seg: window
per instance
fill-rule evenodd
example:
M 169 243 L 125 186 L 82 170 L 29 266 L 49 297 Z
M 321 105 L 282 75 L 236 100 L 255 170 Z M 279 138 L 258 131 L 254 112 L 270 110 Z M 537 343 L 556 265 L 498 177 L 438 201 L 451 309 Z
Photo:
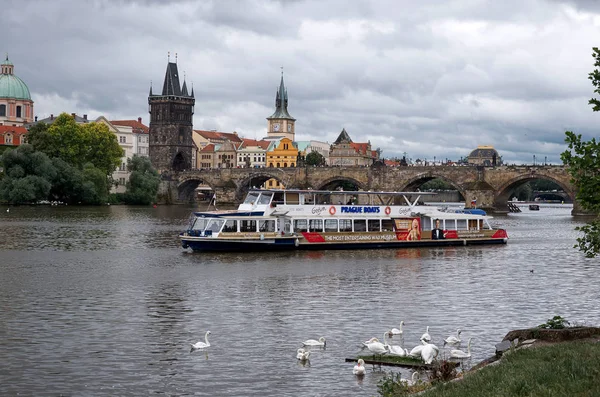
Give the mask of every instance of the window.
M 119 183 L 120 185 L 124 185 L 126 184 L 125 179 L 124 177 L 120 177 L 119 179 Z
M 272 193 L 261 193 L 260 197 L 259 198 L 258 204 L 266 205 L 270 203 L 272 197 Z
M 337 219 L 325 219 L 325 232 L 337 232 L 338 230 Z
M 342 232 L 351 232 L 352 230 L 352 220 L 350 219 L 340 219 L 339 222 L 339 231 Z
M 312 231 L 316 231 L 320 232 L 323 231 L 323 219 L 310 219 L 309 222 L 309 230 Z
M 237 220 L 226 220 L 225 225 L 222 231 L 225 232 L 237 232 Z
M 208 220 L 205 218 L 196 218 L 196 219 L 192 227 L 193 230 L 198 230 L 203 231 L 206 226 Z
M 308 231 L 308 223 L 306 219 L 298 219 L 294 220 L 294 231 L 297 232 L 304 232 Z
M 257 221 L 255 220 L 241 220 L 240 223 L 240 232 L 256 232 L 257 228 Z
M 211 231 L 214 233 L 216 233 L 220 231 L 222 226 L 223 226 L 224 220 L 220 219 L 212 219 L 211 221 L 210 219 L 206 228 L 206 231 Z
M 5 144 L 12 144 L 12 135 L 8 133 L 5 136 Z
M 260 220 L 259 223 L 259 231 L 262 232 L 275 232 L 275 220 Z
M 123 162 L 120 167 L 120 171 L 126 171 L 127 167 L 126 163 L 124 162 Z
M 6 115 L 6 106 L 5 104 L 1 104 L 0 107 L 0 117 L 5 117 Z
M 17 118 L 21 118 L 22 116 L 22 106 L 17 106 L 16 109 L 16 116 Z
M 126 143 L 126 137 L 124 136 L 119 136 L 119 142 L 122 143 Z
M 380 230 L 380 220 L 378 219 L 376 220 L 368 220 L 368 231 L 371 232 L 379 232 Z
M 394 230 L 393 221 L 390 219 L 382 219 L 382 231 L 392 231 Z
M 367 230 L 366 227 L 366 220 L 356 219 L 354 221 L 354 231 L 357 232 L 364 232 Z

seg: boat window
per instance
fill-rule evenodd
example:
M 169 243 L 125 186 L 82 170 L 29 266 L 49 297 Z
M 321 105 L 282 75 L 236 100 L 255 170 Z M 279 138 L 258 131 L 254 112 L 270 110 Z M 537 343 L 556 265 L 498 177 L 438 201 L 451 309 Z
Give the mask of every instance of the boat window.
M 394 223 L 392 219 L 382 219 L 382 231 L 393 231 L 394 229 Z
M 337 232 L 338 230 L 337 219 L 325 219 L 325 232 Z
M 469 220 L 468 222 L 469 226 L 469 230 L 478 230 L 478 220 L 474 219 L 476 220 Z
M 422 217 L 421 224 L 422 230 L 432 230 L 432 224 L 434 224 L 435 223 L 433 219 L 430 217 L 424 217 L 426 216 Z
M 298 205 L 299 203 L 299 194 L 297 193 L 287 193 L 286 198 L 286 204 L 289 205 Z
M 204 230 L 206 226 L 207 222 L 207 218 L 196 218 L 192 228 L 194 230 Z
M 320 232 L 323 231 L 323 219 L 310 219 L 309 222 L 309 230 L 312 231 L 316 231 Z
M 465 219 L 458 219 L 457 222 L 457 230 L 466 230 L 468 229 L 467 224 L 467 220 Z
M 305 219 L 298 219 L 294 220 L 294 231 L 297 232 L 304 232 L 308 231 L 308 221 Z
M 371 232 L 379 232 L 380 230 L 380 220 L 378 219 L 376 220 L 368 220 L 368 231 Z
M 352 230 L 352 220 L 350 219 L 340 219 L 339 222 L 339 231 L 342 232 L 351 232 Z
M 366 227 L 366 220 L 360 219 L 354 219 L 354 231 L 357 232 L 364 232 L 368 229 Z
M 256 220 L 240 220 L 240 232 L 256 232 L 257 228 L 257 224 Z
M 285 219 L 284 224 L 284 229 L 285 233 L 291 233 L 291 220 L 289 219 Z
M 225 221 L 225 225 L 223 228 L 222 232 L 237 232 L 237 220 L 230 219 Z
M 259 193 L 255 192 L 249 192 L 245 200 L 244 199 L 244 204 L 252 204 L 256 203 L 257 199 L 258 199 Z
M 218 233 L 223 225 L 225 221 L 222 219 L 213 219 L 209 220 L 206 228 L 205 231 L 211 231 L 214 233 Z
M 258 204 L 264 205 L 268 205 L 270 202 L 272 197 L 272 193 L 267 193 L 263 192 L 260 196 L 258 202 Z
M 275 220 L 259 220 L 259 231 L 262 232 L 275 232 Z
M 284 194 L 281 192 L 277 192 L 274 194 L 273 201 L 271 202 L 278 204 L 284 204 Z

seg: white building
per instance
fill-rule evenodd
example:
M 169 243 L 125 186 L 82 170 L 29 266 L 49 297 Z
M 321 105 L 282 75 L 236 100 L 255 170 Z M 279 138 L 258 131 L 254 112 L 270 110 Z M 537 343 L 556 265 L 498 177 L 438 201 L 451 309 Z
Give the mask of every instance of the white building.
M 268 141 L 259 141 L 251 139 L 241 138 L 242 142 L 237 147 L 238 167 L 243 168 L 263 168 L 266 164 L 266 152 L 270 142 Z
M 329 155 L 331 146 L 329 143 L 315 140 L 311 140 L 309 141 L 299 141 L 295 142 L 299 152 L 299 155 L 306 156 L 312 152 L 316 152 L 321 154 L 325 159 L 326 165 L 329 165 L 330 163 Z
M 114 182 L 117 184 L 111 188 L 111 193 L 124 193 L 126 190 L 126 184 L 129 179 L 129 173 L 127 170 L 127 161 L 135 155 L 148 157 L 149 153 L 149 129 L 141 121 L 141 117 L 136 120 L 118 120 L 108 121 L 104 116 L 100 116 L 96 121 L 106 124 L 111 132 L 116 134 L 119 145 L 124 149 L 124 155 L 121 159 L 121 164 L 117 170 L 112 175 Z

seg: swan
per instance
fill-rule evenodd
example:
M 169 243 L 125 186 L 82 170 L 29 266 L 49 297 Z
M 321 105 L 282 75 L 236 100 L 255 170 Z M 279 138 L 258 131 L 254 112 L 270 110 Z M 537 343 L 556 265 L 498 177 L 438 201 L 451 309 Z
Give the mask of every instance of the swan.
M 422 335 L 420 339 L 426 342 L 430 342 L 431 341 L 431 337 L 429 333 L 429 326 L 426 327 L 426 332 Z
M 310 351 L 302 348 L 299 348 L 297 351 L 297 356 L 296 356 L 298 360 L 304 361 L 308 360 L 310 355 Z
M 368 340 L 364 342 L 362 342 L 363 346 L 366 347 L 367 345 L 376 341 L 379 342 L 379 340 L 375 337 L 373 337 Z
M 408 355 L 408 351 L 400 346 L 398 345 L 389 345 L 386 339 L 385 338 L 386 334 L 384 334 L 384 344 L 387 349 L 388 349 L 388 353 L 391 355 L 397 356 L 404 357 Z
M 361 376 L 365 375 L 366 371 L 366 369 L 364 365 L 364 361 L 363 359 L 359 359 L 357 363 L 354 367 L 353 369 L 353 373 L 354 375 Z
M 457 329 L 456 336 L 452 335 L 445 339 L 444 344 L 457 344 L 461 342 L 460 335 L 462 331 L 459 329 Z
M 326 347 L 326 341 L 325 337 L 321 337 L 317 340 L 313 339 L 309 339 L 303 342 L 302 343 L 303 346 L 313 346 Z
M 210 333 L 212 332 L 208 331 L 205 334 L 205 342 L 198 342 L 194 344 L 191 344 L 192 349 L 201 349 L 206 348 L 211 346 L 208 340 L 208 335 L 212 334 Z
M 388 351 L 383 343 L 382 343 L 376 338 L 372 338 L 370 343 L 366 344 L 367 349 L 373 353 L 375 356 L 375 354 L 382 355 L 388 353 Z
M 392 328 L 392 330 L 390 331 L 392 335 L 402 335 L 403 333 L 403 329 L 404 321 L 401 321 L 399 327 L 400 328 Z
M 454 349 L 450 351 L 450 356 L 454 358 L 470 358 L 471 356 L 471 344 L 472 338 L 470 338 L 468 342 L 467 348 L 467 352 L 461 351 L 463 350 Z
M 408 379 L 400 379 L 400 382 L 407 386 L 411 386 L 417 383 L 419 375 L 419 373 L 417 372 L 413 372 L 413 373 L 410 380 Z
M 422 350 L 421 351 L 421 357 L 424 363 L 427 364 L 431 364 L 436 357 L 437 357 L 439 353 L 439 349 L 436 345 L 428 343 L 428 344 L 424 345 Z
M 409 355 L 413 357 L 419 357 L 421 356 L 421 352 L 424 347 L 427 343 L 422 340 L 421 341 L 422 344 L 415 347 L 409 352 Z

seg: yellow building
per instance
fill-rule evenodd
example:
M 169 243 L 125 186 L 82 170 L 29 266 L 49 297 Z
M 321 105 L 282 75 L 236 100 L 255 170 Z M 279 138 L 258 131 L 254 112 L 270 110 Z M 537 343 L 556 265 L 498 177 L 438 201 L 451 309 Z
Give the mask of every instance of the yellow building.
M 290 138 L 281 138 L 280 140 L 272 141 L 266 151 L 266 167 L 279 168 L 295 167 L 297 164 L 298 150 Z M 276 179 L 270 179 L 265 184 L 264 188 L 285 188 L 285 186 Z

